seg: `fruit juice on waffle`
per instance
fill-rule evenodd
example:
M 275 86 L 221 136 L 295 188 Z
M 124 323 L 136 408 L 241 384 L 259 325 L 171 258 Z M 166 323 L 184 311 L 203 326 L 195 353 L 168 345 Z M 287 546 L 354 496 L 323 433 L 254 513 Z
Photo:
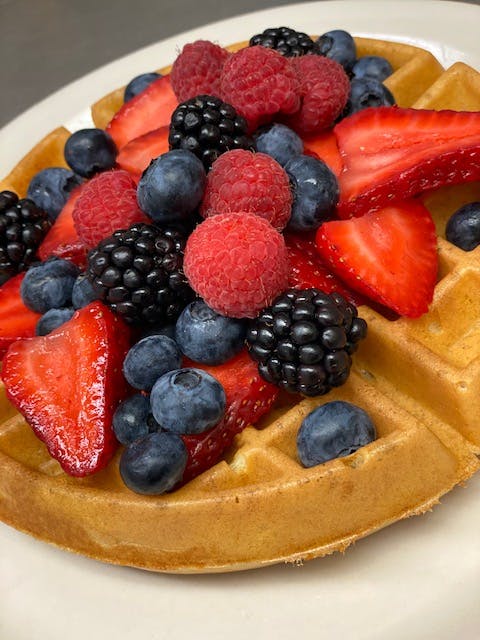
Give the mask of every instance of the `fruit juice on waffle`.
M 414 46 L 357 38 L 339 29 L 314 38 L 287 28 L 270 29 L 229 50 L 204 40 L 186 45 L 170 68 L 144 74 L 92 106 L 94 128 L 71 133 L 61 127 L 50 134 L 2 181 L 0 199 L 2 246 L 0 305 L 4 423 L 0 430 L 1 486 L 0 516 L 5 522 L 55 544 L 105 561 L 163 571 L 226 571 L 326 555 L 394 521 L 430 509 L 444 493 L 468 479 L 479 467 L 480 434 L 472 413 L 477 394 L 477 307 L 470 294 L 479 269 L 476 246 L 480 240 L 480 83 L 478 73 L 461 63 L 446 71 L 430 53 Z M 452 102 L 450 87 L 460 78 L 470 90 Z

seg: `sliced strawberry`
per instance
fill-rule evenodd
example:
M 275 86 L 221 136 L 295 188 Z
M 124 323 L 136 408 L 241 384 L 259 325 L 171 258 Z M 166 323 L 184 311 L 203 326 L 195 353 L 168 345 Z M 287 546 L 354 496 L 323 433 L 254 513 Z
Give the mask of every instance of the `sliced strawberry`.
M 149 166 L 151 160 L 169 151 L 169 145 L 168 141 L 169 129 L 168 125 L 149 132 L 129 142 L 122 148 L 117 157 L 117 163 L 121 168 L 126 170 L 133 174 L 140 174 Z
M 203 434 L 182 436 L 188 451 L 188 458 L 187 465 L 183 478 L 183 483 L 188 481 L 218 462 L 222 454 L 232 443 L 235 435 L 241 432 L 246 426 L 254 424 L 265 414 L 269 411 L 279 393 L 279 389 L 261 378 L 256 364 L 245 350 L 223 365 L 212 366 L 189 362 L 187 366 L 192 366 L 205 370 L 217 379 L 224 388 L 227 400 L 227 408 L 225 416 L 219 424 Z
M 410 197 L 428 189 L 435 189 L 443 185 L 468 182 L 480 179 L 480 112 L 431 111 L 390 107 L 379 107 L 364 110 L 346 118 L 335 127 L 340 153 L 345 167 L 340 176 L 340 202 L 338 208 L 340 217 L 359 216 L 366 212 Z
M 39 248 L 38 253 L 39 258 L 43 261 L 52 256 L 69 259 L 83 269 L 86 263 L 86 247 L 80 239 L 74 225 L 72 214 L 75 204 L 81 193 L 83 184 L 73 190 L 68 200 L 48 233 Z
M 338 292 L 349 301 L 357 306 L 364 303 L 363 297 L 348 288 L 332 271 L 322 260 L 317 249 L 315 239 L 316 231 L 305 233 L 286 232 L 284 236 L 290 263 L 289 286 L 295 288 L 316 288 L 326 293 Z
M 410 200 L 352 219 L 326 222 L 318 229 L 316 239 L 318 249 L 323 260 L 329 264 L 335 273 L 357 291 L 404 316 L 417 317 L 426 312 L 432 299 L 438 268 L 435 227 L 429 212 L 420 202 Z
M 313 155 L 313 152 L 319 158 L 324 161 L 337 177 L 340 175 L 343 165 L 339 150 L 338 151 L 337 139 L 332 129 L 330 130 L 319 134 L 307 136 L 304 137 L 304 153 L 307 155 Z
M 148 132 L 170 124 L 171 115 L 179 103 L 170 84 L 170 76 L 166 74 L 153 82 L 142 92 L 124 104 L 114 116 L 106 128 L 114 140 L 119 150 L 129 142 Z
M 75 313 L 72 319 L 48 335 L 18 341 L 10 346 L 3 363 L 2 377 L 10 400 L 25 417 L 38 437 L 45 443 L 50 453 L 68 474 L 79 477 L 95 472 L 106 466 L 117 446 L 111 425 L 114 411 L 119 401 L 125 397 L 126 385 L 122 373 L 122 364 L 129 345 L 129 333 L 122 321 L 100 302 L 95 302 Z
M 19 339 L 34 336 L 37 322 L 41 316 L 27 308 L 24 304 L 21 297 L 20 292 L 21 283 L 25 274 L 21 273 L 11 278 L 0 287 L 0 359 L 4 356 L 10 344 Z

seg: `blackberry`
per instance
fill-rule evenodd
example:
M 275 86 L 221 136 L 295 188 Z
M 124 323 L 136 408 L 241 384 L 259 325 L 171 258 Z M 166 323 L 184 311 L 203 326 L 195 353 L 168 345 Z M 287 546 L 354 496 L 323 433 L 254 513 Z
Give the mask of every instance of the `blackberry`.
M 30 199 L 19 199 L 17 195 L 10 191 L 1 191 L 0 196 L 0 285 L 16 274 L 26 269 L 34 260 L 39 246 L 51 225 L 48 218 L 48 214 L 42 210 Z
M 357 313 L 357 309 L 337 293 L 326 294 L 316 289 L 291 289 L 277 297 L 269 308 L 264 309 L 256 319 L 251 322 L 247 335 L 247 344 L 251 357 L 257 361 L 260 374 L 268 381 L 288 391 L 309 396 L 323 395 L 333 387 L 341 386 L 348 379 L 351 363 L 351 354 L 356 350 L 359 341 L 366 336 L 367 324 Z
M 252 138 L 246 134 L 248 128 L 246 120 L 238 115 L 234 107 L 213 96 L 199 95 L 180 104 L 172 114 L 169 135 L 169 143 L 170 149 L 184 149 L 192 152 L 200 159 L 207 171 L 220 155 L 228 150 L 237 149 L 255 150 L 255 144 Z
M 296 57 L 312 53 L 317 53 L 314 41 L 306 34 L 302 32 L 298 32 L 288 27 L 280 27 L 276 28 L 268 28 L 261 33 L 253 36 L 249 42 L 249 46 L 253 46 L 260 45 L 275 50 L 285 57 Z
M 122 316 L 128 323 L 138 325 L 157 325 L 168 324 L 175 320 L 186 305 L 195 297 L 183 272 L 183 261 L 186 236 L 179 231 L 171 228 L 159 228 L 153 225 L 138 223 L 125 230 L 116 231 L 109 237 L 103 240 L 88 254 L 87 276 L 98 296 L 115 312 Z

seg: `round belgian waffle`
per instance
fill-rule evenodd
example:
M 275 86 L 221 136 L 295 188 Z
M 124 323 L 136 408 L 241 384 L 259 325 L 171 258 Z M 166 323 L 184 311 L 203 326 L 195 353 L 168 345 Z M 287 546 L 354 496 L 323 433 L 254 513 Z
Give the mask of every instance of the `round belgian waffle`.
M 465 481 L 479 468 L 480 432 L 477 416 L 480 406 L 480 304 L 474 292 L 480 277 L 480 248 L 467 254 L 449 244 L 443 237 L 446 218 L 461 204 L 480 198 L 480 183 L 444 189 L 423 198 L 437 225 L 440 267 L 434 300 L 428 313 L 418 320 L 389 321 L 365 305 L 359 312 L 369 323 L 369 334 L 354 359 L 352 375 L 346 385 L 319 398 L 277 408 L 258 425 L 242 432 L 221 462 L 171 495 L 147 498 L 128 491 L 119 477 L 117 457 L 105 471 L 81 480 L 66 476 L 19 414 L 9 405 L 2 387 L 0 394 L 0 520 L 43 540 L 107 562 L 169 572 L 232 571 L 284 561 L 295 562 L 345 549 L 354 541 L 400 519 L 427 511 L 456 485 Z M 381 54 L 391 62 L 395 72 L 386 82 L 400 106 L 440 109 L 480 110 L 480 74 L 460 62 L 445 71 L 430 53 L 409 45 L 358 38 L 358 55 Z M 369 412 L 377 428 L 379 439 L 350 456 L 304 470 L 297 458 L 295 440 L 301 420 L 314 406 L 335 399 L 349 400 Z M 42 167 L 64 165 L 63 146 L 70 132 L 60 127 L 38 144 L 0 184 L 24 196 L 30 177 Z M 96 126 L 105 126 L 122 103 L 122 88 L 93 104 L 92 113 Z

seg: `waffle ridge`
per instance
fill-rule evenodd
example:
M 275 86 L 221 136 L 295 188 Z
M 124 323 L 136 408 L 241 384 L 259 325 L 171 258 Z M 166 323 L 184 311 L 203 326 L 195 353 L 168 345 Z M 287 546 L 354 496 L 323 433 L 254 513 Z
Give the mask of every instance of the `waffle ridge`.
M 348 383 L 323 397 L 300 400 L 282 395 L 279 405 L 257 425 L 241 432 L 222 461 L 175 492 L 155 498 L 133 494 L 123 484 L 118 473 L 118 455 L 104 471 L 81 480 L 67 477 L 6 398 L 3 386 L 0 391 L 0 520 L 43 540 L 103 561 L 165 572 L 213 572 L 245 569 L 281 562 L 298 562 L 344 550 L 358 539 L 400 519 L 424 513 L 438 503 L 442 495 L 466 481 L 480 466 L 480 427 L 474 419 L 480 408 L 480 305 L 473 293 L 480 278 L 480 248 L 466 254 L 444 240 L 445 219 L 461 204 L 480 197 L 480 183 L 445 188 L 422 197 L 437 224 L 439 259 L 438 281 L 430 311 L 417 320 L 388 320 L 366 305 L 358 309 L 369 325 L 369 335 L 357 351 Z M 407 45 L 357 37 L 359 55 L 385 55 L 395 70 L 387 82 L 402 107 L 480 109 L 480 74 L 461 62 L 445 71 L 429 52 Z M 356 403 L 370 414 L 378 430 L 378 439 L 352 455 L 305 470 L 297 459 L 295 441 L 300 422 L 315 406 L 336 398 Z M 21 197 L 32 174 L 44 167 L 64 164 L 60 153 L 69 132 L 60 127 L 40 142 L 0 184 L 0 189 L 15 189 Z M 95 126 L 104 126 L 118 107 L 121 88 L 92 105 Z M 465 96 L 455 88 L 466 83 Z

